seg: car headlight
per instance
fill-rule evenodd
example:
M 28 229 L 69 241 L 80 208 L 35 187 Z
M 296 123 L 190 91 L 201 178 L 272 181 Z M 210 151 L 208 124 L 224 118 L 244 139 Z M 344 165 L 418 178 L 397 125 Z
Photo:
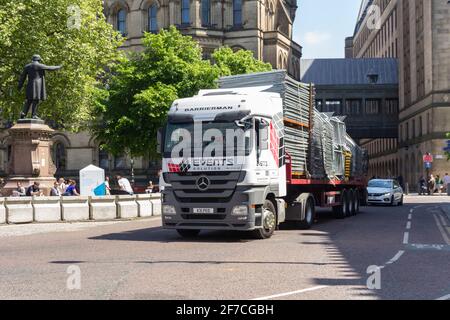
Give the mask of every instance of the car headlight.
M 163 205 L 162 208 L 162 213 L 166 215 L 176 215 L 176 210 L 174 206 L 170 205 Z
M 230 213 L 234 216 L 244 216 L 248 215 L 248 207 L 246 206 L 235 206 L 234 208 L 233 206 L 232 213 Z
M 384 194 L 384 197 L 389 197 L 393 194 L 391 193 L 388 193 Z

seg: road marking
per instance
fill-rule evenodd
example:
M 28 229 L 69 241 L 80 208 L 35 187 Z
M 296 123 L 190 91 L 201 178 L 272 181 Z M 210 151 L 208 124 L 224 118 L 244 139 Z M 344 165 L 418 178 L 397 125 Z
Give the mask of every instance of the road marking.
M 441 297 L 435 300 L 445 301 L 446 300 L 450 300 L 450 294 L 447 295 L 442 297 Z
M 276 298 L 284 297 L 288 296 L 293 295 L 304 293 L 321 289 L 329 287 L 330 286 L 318 286 L 310 288 L 290 292 L 278 294 L 270 296 L 253 299 L 251 300 L 268 300 Z
M 408 244 L 409 240 L 409 232 L 406 232 L 404 233 L 403 244 Z
M 435 220 L 437 226 L 443 238 L 447 245 L 450 245 L 450 240 L 445 231 L 444 227 L 442 226 L 440 221 L 436 215 L 437 214 L 433 214 L 433 216 Z
M 450 245 L 436 244 L 409 244 L 407 247 L 407 249 L 412 250 L 417 250 L 436 251 L 450 251 Z
M 410 210 L 410 214 L 412 214 L 414 212 L 415 208 L 411 209 Z
M 408 216 L 408 220 L 412 220 L 412 214 L 409 214 Z
M 410 230 L 411 228 L 411 221 L 408 221 L 406 227 L 407 230 Z
M 399 260 L 401 257 L 401 256 L 406 252 L 402 250 L 398 252 L 391 260 L 386 263 L 387 265 L 392 264 Z

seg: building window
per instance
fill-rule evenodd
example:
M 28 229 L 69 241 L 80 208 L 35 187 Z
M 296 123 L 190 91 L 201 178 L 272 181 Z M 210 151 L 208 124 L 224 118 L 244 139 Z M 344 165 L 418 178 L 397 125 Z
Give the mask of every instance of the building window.
M 53 160 L 57 170 L 66 170 L 66 149 L 64 145 L 59 142 L 53 145 Z
M 320 111 L 321 112 L 323 112 L 323 101 L 320 99 L 316 99 L 316 109 Z
M 126 161 L 126 157 L 123 155 L 119 155 L 114 158 L 114 165 L 115 169 L 126 169 L 127 167 Z
M 123 35 L 127 34 L 126 33 L 126 16 L 127 14 L 125 9 L 120 9 L 117 13 L 117 30 Z
M 378 99 L 367 99 L 365 105 L 365 114 L 372 115 L 381 113 L 380 112 L 380 100 Z
M 211 25 L 211 0 L 203 0 L 201 1 L 202 17 L 202 25 L 203 27 L 207 27 Z
M 242 26 L 242 0 L 233 0 L 233 25 L 236 27 Z
M 397 114 L 398 112 L 398 99 L 387 99 L 385 103 L 386 103 L 386 113 L 389 114 Z
M 157 13 L 158 9 L 156 4 L 152 4 L 148 9 L 148 31 L 152 33 L 156 33 L 158 31 L 157 18 Z
M 345 114 L 350 115 L 355 114 L 360 114 L 361 112 L 361 105 L 362 103 L 360 99 L 348 99 L 350 100 L 346 100 L 345 109 Z
M 340 100 L 326 100 L 326 101 L 323 113 L 324 112 L 332 112 L 336 115 L 338 115 L 342 114 L 342 101 Z
M 181 22 L 183 25 L 190 24 L 190 0 L 181 0 Z
M 104 148 L 100 147 L 98 153 L 99 162 L 99 167 L 106 170 L 109 170 L 109 156 L 108 152 L 103 149 Z

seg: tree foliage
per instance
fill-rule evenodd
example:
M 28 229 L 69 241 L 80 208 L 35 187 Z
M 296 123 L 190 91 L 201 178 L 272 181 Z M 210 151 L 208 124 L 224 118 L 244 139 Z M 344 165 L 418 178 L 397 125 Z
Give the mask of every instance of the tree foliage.
M 25 97 L 24 91 L 18 92 L 17 83 L 23 67 L 29 63 L 33 54 L 41 54 L 44 64 L 53 65 L 63 65 L 63 69 L 47 75 L 48 99 L 40 105 L 40 115 L 47 120 L 52 120 L 68 129 L 76 129 L 84 122 L 89 120 L 90 110 L 99 92 L 96 88 L 101 74 L 114 61 L 120 59 L 120 53 L 117 49 L 121 43 L 121 37 L 106 21 L 103 11 L 103 0 L 0 0 L 0 107 L 3 119 L 16 119 L 22 108 Z
M 246 74 L 251 73 L 268 71 L 272 70 L 271 64 L 262 62 L 262 61 L 255 59 L 252 52 L 248 50 L 240 50 L 234 53 L 231 48 L 227 47 L 222 47 L 214 52 L 212 56 L 215 63 L 219 69 L 221 75 L 226 76 L 231 75 Z
M 166 30 L 161 30 L 159 34 L 146 33 L 143 40 L 144 51 L 130 54 L 129 59 L 118 65 L 113 71 L 113 75 L 108 84 L 109 88 L 103 98 L 98 104 L 94 116 L 99 120 L 93 128 L 95 135 L 99 141 L 103 142 L 106 150 L 116 155 L 126 152 L 135 157 L 152 155 L 155 151 L 157 130 L 165 124 L 168 110 L 175 99 L 194 95 L 202 88 L 213 88 L 219 72 L 217 68 L 212 66 L 208 61 L 202 60 L 202 52 L 197 42 L 190 37 L 181 35 L 174 26 Z
M 197 42 L 188 36 L 183 36 L 174 26 L 166 30 L 161 30 L 159 34 L 146 33 L 143 40 L 144 51 L 130 54 L 127 60 L 116 66 L 108 83 L 108 88 L 102 94 L 101 98 L 96 106 L 94 116 L 98 121 L 93 128 L 93 132 L 98 141 L 102 142 L 105 149 L 115 155 L 127 153 L 134 157 L 155 155 L 157 130 L 165 124 L 168 111 L 174 100 L 195 95 L 201 89 L 215 88 L 219 76 L 271 70 L 270 64 L 262 63 L 254 58 L 252 52 L 243 50 L 235 53 L 227 47 L 216 50 L 213 56 L 214 64 L 207 60 L 202 60 L 202 51 Z

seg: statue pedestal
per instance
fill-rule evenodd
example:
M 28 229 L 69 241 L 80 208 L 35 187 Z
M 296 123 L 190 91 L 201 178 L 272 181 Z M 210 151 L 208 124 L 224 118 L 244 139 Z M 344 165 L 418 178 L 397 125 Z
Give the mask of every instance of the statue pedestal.
M 50 150 L 52 144 L 51 137 L 54 131 L 41 120 L 27 119 L 19 120 L 17 124 L 8 130 L 11 140 L 12 149 L 10 158 L 7 182 L 1 193 L 5 196 L 9 196 L 17 187 L 17 182 L 21 182 L 23 187 L 27 188 L 31 184 L 36 181 L 40 182 L 40 189 L 48 196 L 55 180 L 54 176 L 56 169 L 53 163 Z

